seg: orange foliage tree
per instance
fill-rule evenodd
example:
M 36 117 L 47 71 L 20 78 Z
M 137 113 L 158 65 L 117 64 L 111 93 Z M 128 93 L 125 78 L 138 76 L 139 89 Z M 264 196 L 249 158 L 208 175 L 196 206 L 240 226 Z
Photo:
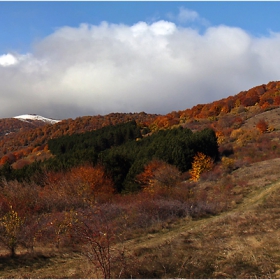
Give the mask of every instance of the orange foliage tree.
M 94 200 L 103 198 L 108 197 L 113 194 L 114 190 L 113 186 L 114 186 L 112 179 L 105 173 L 105 169 L 100 165 L 93 167 L 89 165 L 85 165 L 78 167 L 72 168 L 70 174 L 70 178 L 78 181 L 80 186 L 87 192 L 89 192 L 90 196 L 94 198 Z

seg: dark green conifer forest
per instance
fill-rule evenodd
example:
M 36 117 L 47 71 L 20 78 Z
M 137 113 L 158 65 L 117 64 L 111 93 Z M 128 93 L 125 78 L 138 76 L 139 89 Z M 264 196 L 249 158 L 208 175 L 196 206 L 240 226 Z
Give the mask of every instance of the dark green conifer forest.
M 143 172 L 145 164 L 154 159 L 158 159 L 175 166 L 182 172 L 189 170 L 194 156 L 197 152 L 201 152 L 209 156 L 215 160 L 218 158 L 218 148 L 217 139 L 214 131 L 208 128 L 194 133 L 189 129 L 179 127 L 155 132 L 151 135 L 142 135 L 140 126 L 134 121 L 121 124 L 108 126 L 103 128 L 89 132 L 64 136 L 54 139 L 48 141 L 49 150 L 55 156 L 43 162 L 36 162 L 21 169 L 15 170 L 8 164 L 1 169 L 1 175 L 8 179 L 27 180 L 34 176 L 38 178 L 42 170 L 62 171 L 66 171 L 73 167 L 88 163 L 94 166 L 100 164 L 105 167 L 106 171 L 113 179 L 117 192 L 129 192 L 138 190 L 139 186 L 135 179 L 136 174 Z

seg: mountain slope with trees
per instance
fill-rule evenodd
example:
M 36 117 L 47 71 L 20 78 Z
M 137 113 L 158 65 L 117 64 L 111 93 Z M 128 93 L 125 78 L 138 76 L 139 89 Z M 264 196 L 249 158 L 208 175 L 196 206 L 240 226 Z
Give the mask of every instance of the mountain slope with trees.
M 6 163 L 8 155 L 9 162 L 14 162 L 31 154 L 33 157 L 26 162 L 33 162 L 37 155 L 31 152 L 35 149 L 40 150 L 49 149 L 46 146 L 48 140 L 65 135 L 90 131 L 101 128 L 108 125 L 113 125 L 129 121 L 134 120 L 146 131 L 154 131 L 169 128 L 173 126 L 180 125 L 187 127 L 193 130 L 209 127 L 213 128 L 221 134 L 228 134 L 227 126 L 239 126 L 249 117 L 258 114 L 267 110 L 278 108 L 280 104 L 280 82 L 274 81 L 267 84 L 260 85 L 226 98 L 206 104 L 199 104 L 189 109 L 178 112 L 174 111 L 166 115 L 147 114 L 143 112 L 139 113 L 113 113 L 103 116 L 88 116 L 65 120 L 53 125 L 46 125 L 36 128 L 31 124 L 25 123 L 15 119 L 0 119 L 0 157 L 5 159 L 0 159 L 0 164 Z
M 278 100 L 280 82 L 270 82 L 228 98 L 164 116 L 141 114 L 112 114 L 105 116 L 78 118 L 20 133 L 12 141 L 29 141 L 13 146 L 14 151 L 3 152 L 0 187 L 0 253 L 2 257 L 0 277 L 9 277 L 77 278 L 277 278 L 279 274 L 279 206 L 280 110 Z M 1 138 L 6 148 L 13 144 L 5 142 L 13 138 L 8 135 Z M 26 153 L 18 149 L 28 149 L 28 143 L 38 143 Z M 65 259 L 72 269 L 66 269 Z M 30 161 L 20 166 L 20 161 Z M 45 135 L 39 132 L 48 131 Z

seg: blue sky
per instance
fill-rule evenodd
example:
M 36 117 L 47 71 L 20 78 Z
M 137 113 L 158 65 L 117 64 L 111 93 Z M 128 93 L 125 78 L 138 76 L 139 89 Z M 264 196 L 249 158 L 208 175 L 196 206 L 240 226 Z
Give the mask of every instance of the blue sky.
M 280 33 L 279 14 L 280 2 L 187 2 L 183 1 L 129 2 L 8 2 L 0 2 L 0 82 L 0 118 L 27 113 L 37 113 L 48 117 L 61 118 L 75 117 L 85 115 L 106 114 L 112 112 L 138 112 L 142 111 L 165 114 L 174 110 L 183 110 L 199 103 L 206 103 L 235 94 L 242 90 L 273 80 L 279 80 L 280 74 L 278 67 L 280 60 Z
M 256 2 L 248 1 L 244 2 L 200 1 L 152 1 L 133 2 L 127 1 L 102 1 L 98 2 L 94 1 L 84 2 L 69 1 L 63 2 L 45 2 L 41 1 L 21 2 L 8 2 L 0 2 L 0 23 L 2 27 L 0 33 L 0 53 L 11 51 L 27 51 L 31 49 L 34 42 L 52 33 L 58 28 L 67 25 L 67 26 L 76 27 L 81 23 L 86 23 L 97 25 L 103 21 L 117 24 L 122 23 L 130 25 L 134 24 L 140 21 L 151 22 L 162 19 L 165 20 L 170 20 L 169 14 L 177 15 L 181 7 L 195 11 L 211 25 L 215 25 L 226 24 L 224 25 L 239 27 L 256 36 L 266 36 L 269 31 L 280 32 L 279 19 L 280 2 Z M 193 25 L 189 22 L 179 22 L 175 18 L 174 21 L 182 26 Z M 196 25 L 203 32 L 205 27 Z

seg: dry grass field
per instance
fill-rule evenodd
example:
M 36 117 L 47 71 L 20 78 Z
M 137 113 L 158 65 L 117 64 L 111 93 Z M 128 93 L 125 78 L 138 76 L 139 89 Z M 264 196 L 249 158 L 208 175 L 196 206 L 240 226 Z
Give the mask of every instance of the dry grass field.
M 237 171 L 232 176 L 238 178 L 254 177 L 245 193 L 243 201 L 235 206 L 232 210 L 219 215 L 197 220 L 183 220 L 167 232 L 161 232 L 136 241 L 132 247 L 136 251 L 141 263 L 142 273 L 146 272 L 145 278 L 151 277 L 164 278 L 262 278 L 279 278 L 280 253 L 279 249 L 280 227 L 279 195 L 280 185 L 278 172 L 280 165 L 280 159 L 255 164 Z
M 186 217 L 179 220 L 165 228 L 158 228 L 129 240 L 115 245 L 111 248 L 118 251 L 121 247 L 126 258 L 122 259 L 122 264 L 125 268 L 125 272 L 120 271 L 120 266 L 111 265 L 114 278 L 170 278 L 280 278 L 280 172 L 280 158 L 256 163 L 240 168 L 228 175 L 228 180 L 243 181 L 248 183 L 241 186 L 236 185 L 233 190 L 239 199 L 233 202 L 229 210 L 220 214 L 197 219 Z M 95 271 L 95 266 L 79 253 L 71 250 L 43 247 L 45 248 L 36 248 L 34 255 L 27 254 L 23 251 L 14 258 L 6 257 L 2 251 L 0 266 L 0 278 L 99 278 L 100 274 Z M 209 182 L 203 182 L 200 187 L 204 189 Z M 217 180 L 210 184 L 220 184 Z

